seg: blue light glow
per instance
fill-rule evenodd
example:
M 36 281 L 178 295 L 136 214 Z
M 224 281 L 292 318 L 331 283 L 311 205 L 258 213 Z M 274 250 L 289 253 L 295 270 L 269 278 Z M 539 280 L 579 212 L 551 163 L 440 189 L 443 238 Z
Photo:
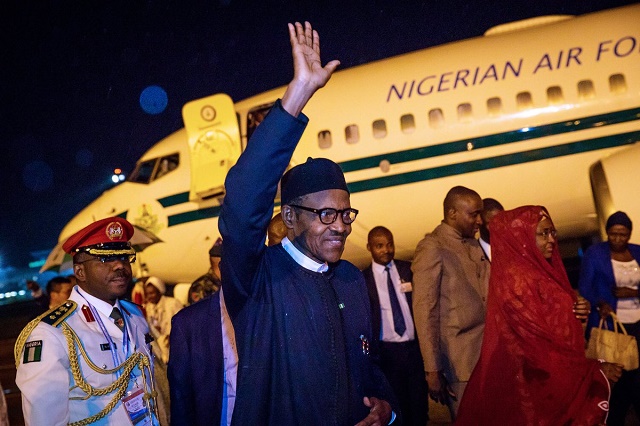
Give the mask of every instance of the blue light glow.
M 145 88 L 140 95 L 139 101 L 142 109 L 147 113 L 153 115 L 161 113 L 166 109 L 168 102 L 168 96 L 164 89 L 158 86 L 153 85 Z

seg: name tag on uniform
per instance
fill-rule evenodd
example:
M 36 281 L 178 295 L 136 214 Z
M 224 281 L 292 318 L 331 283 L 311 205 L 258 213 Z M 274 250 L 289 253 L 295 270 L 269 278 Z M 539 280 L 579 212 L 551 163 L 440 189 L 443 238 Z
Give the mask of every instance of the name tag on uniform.
M 408 292 L 412 292 L 412 283 L 410 282 L 401 282 L 400 288 L 401 292 L 405 293 Z
M 100 344 L 100 347 L 101 351 L 109 351 L 111 348 L 109 343 L 102 343 L 104 344 Z M 114 349 L 117 349 L 117 347 L 115 343 L 114 344 Z

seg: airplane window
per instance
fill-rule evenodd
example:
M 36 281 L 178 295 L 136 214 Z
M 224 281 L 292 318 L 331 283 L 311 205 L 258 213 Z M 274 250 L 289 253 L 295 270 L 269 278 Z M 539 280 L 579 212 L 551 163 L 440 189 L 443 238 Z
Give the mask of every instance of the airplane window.
M 166 156 L 161 159 L 159 167 L 155 177 L 157 179 L 169 173 L 177 168 L 179 164 L 179 154 L 171 154 L 173 155 Z
M 519 110 L 523 110 L 532 108 L 533 107 L 533 103 L 532 96 L 530 92 L 521 92 L 517 94 L 516 99 L 516 103 Z
M 402 116 L 401 115 L 400 123 L 402 132 L 406 134 L 413 133 L 415 129 L 415 120 L 413 115 L 411 114 L 406 114 Z
M 262 105 L 257 107 L 250 110 L 247 116 L 247 139 L 249 139 L 257 127 L 263 120 L 273 105 L 273 103 Z
M 624 75 L 620 74 L 614 74 L 609 77 L 610 92 L 614 94 L 622 94 L 627 92 L 627 87 Z
M 384 120 L 380 119 L 373 122 L 372 126 L 373 134 L 374 138 L 378 139 L 383 138 L 387 135 L 387 130 L 386 123 Z
M 487 101 L 487 110 L 490 115 L 498 115 L 502 113 L 502 103 L 500 98 L 498 97 L 492 97 L 494 98 L 489 98 Z
M 330 148 L 332 144 L 332 140 L 331 133 L 329 130 L 323 130 L 318 133 L 318 143 L 320 148 L 322 149 L 326 149 Z
M 352 125 L 348 125 L 345 129 L 345 138 L 347 143 L 352 144 L 359 142 L 359 130 L 357 125 L 355 124 L 350 124 Z
M 548 102 L 550 105 L 554 105 L 561 104 L 564 100 L 562 91 L 561 87 L 557 86 L 552 86 L 547 89 L 547 98 Z
M 470 103 L 464 103 L 459 105 L 458 106 L 457 110 L 458 114 L 458 120 L 461 122 L 467 122 L 471 121 L 472 115 L 472 108 Z
M 434 109 L 430 110 L 428 114 L 429 118 L 429 123 L 432 128 L 438 128 L 444 126 L 444 117 L 443 113 L 441 109 L 437 108 L 438 109 Z
M 128 177 L 127 181 L 131 182 L 142 183 L 149 183 L 156 163 L 159 160 L 157 159 L 148 160 L 137 164 L 133 172 Z
M 586 100 L 595 98 L 595 89 L 592 80 L 583 80 L 578 83 L 578 95 L 580 100 Z

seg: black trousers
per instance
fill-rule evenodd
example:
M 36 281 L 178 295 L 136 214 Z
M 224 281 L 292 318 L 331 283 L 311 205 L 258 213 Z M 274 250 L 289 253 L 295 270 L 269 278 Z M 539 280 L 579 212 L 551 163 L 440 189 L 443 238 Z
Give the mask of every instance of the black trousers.
M 626 417 L 631 404 L 633 406 L 637 416 L 640 416 L 640 369 L 628 371 L 624 371 L 618 382 L 613 386 L 610 401 L 610 411 L 607 420 L 607 425 L 614 426 L 624 426 Z M 624 324 L 627 333 L 636 337 L 640 349 L 640 322 L 629 324 Z M 636 424 L 640 424 L 640 418 L 636 417 Z
M 417 340 L 412 341 L 397 343 L 380 342 L 380 356 L 381 368 L 390 384 L 400 405 L 403 425 L 424 426 L 428 423 L 428 388 L 425 377 L 422 358 Z

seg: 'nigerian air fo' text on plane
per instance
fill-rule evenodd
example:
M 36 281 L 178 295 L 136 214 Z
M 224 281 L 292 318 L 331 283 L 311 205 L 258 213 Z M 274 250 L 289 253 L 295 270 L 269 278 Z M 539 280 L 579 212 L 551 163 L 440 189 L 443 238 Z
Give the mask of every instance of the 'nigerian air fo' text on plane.
M 581 16 L 546 16 L 494 27 L 483 36 L 410 53 L 337 72 L 325 88 L 318 92 L 303 111 L 311 120 L 290 163 L 295 166 L 310 157 L 328 157 L 341 164 L 351 191 L 351 205 L 360 210 L 343 257 L 363 267 L 371 258 L 365 248 L 368 229 L 382 224 L 393 230 L 398 258 L 411 258 L 417 242 L 443 219 L 442 202 L 448 189 L 459 184 L 475 189 L 483 197 L 497 198 L 507 209 L 530 203 L 547 206 L 563 239 L 574 239 L 599 233 L 608 214 L 620 209 L 640 221 L 637 169 L 640 163 L 640 63 L 640 4 L 615 9 Z M 103 193 L 69 222 L 60 233 L 60 242 L 91 221 L 118 214 L 156 234 L 163 242 L 152 245 L 139 254 L 138 274 L 152 274 L 172 283 L 190 282 L 208 269 L 207 251 L 219 236 L 217 221 L 224 195 L 224 178 L 246 145 L 249 136 L 271 105 L 285 91 L 283 86 L 234 104 L 227 95 L 219 94 L 187 103 L 182 110 L 185 127 L 152 146 L 138 161 L 136 167 L 125 182 Z

